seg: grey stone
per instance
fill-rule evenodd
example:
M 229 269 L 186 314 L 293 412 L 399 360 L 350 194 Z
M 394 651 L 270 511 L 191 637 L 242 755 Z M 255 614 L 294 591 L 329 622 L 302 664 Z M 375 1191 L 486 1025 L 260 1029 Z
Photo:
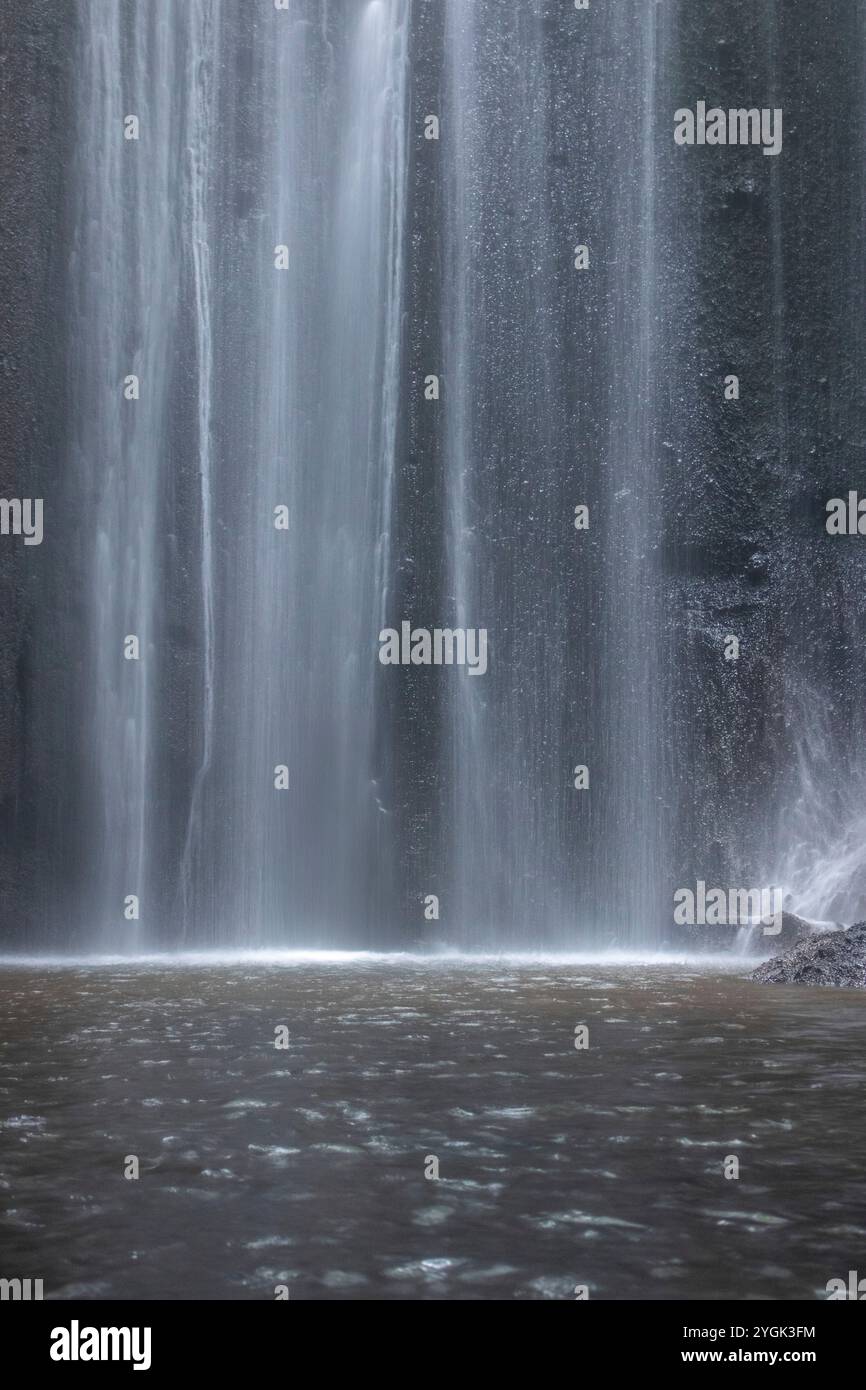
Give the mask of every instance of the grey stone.
M 866 922 L 860 922 L 845 930 L 820 932 L 798 940 L 792 947 L 781 955 L 763 963 L 751 974 L 751 979 L 763 983 L 799 984 L 861 989 L 866 988 Z

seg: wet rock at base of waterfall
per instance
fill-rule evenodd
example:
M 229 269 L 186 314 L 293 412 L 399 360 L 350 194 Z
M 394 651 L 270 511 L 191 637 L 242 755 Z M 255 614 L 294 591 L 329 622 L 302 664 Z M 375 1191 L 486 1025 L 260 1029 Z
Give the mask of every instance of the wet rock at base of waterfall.
M 749 953 L 763 955 L 769 950 L 791 946 L 805 938 L 813 936 L 817 933 L 825 933 L 829 930 L 844 930 L 842 924 L 812 921 L 789 912 L 782 912 L 780 930 L 776 932 L 766 931 L 763 926 L 757 925 L 752 929 L 746 948 Z
M 818 924 L 788 912 L 782 912 L 781 931 L 766 935 L 763 928 L 758 922 L 752 926 L 733 925 L 723 926 L 685 926 L 680 928 L 670 945 L 704 953 L 731 952 L 762 957 L 769 950 L 788 946 L 818 930 L 826 930 L 828 924 Z
M 763 983 L 797 984 L 866 989 L 866 922 L 860 922 L 847 929 L 826 931 L 801 939 L 781 955 L 765 962 L 752 972 L 750 979 Z

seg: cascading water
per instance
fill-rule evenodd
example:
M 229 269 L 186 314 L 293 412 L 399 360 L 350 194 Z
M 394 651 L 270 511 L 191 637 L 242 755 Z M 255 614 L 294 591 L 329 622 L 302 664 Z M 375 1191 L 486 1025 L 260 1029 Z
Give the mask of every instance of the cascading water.
M 222 581 L 221 742 L 229 765 L 223 788 L 228 814 L 218 894 L 242 939 L 352 944 L 363 938 L 389 878 L 383 821 L 387 816 L 374 762 L 376 646 L 389 570 L 389 535 L 395 451 L 406 152 L 407 5 L 373 0 L 344 14 L 309 5 L 306 19 L 276 16 L 273 48 L 260 49 L 259 102 L 272 115 L 253 198 L 261 216 L 251 245 L 262 265 L 250 288 L 245 334 L 256 356 L 244 376 L 252 406 L 235 415 L 231 434 L 250 471 L 233 550 Z M 274 508 L 288 508 L 288 531 L 274 530 Z M 275 247 L 287 247 L 289 270 L 274 270 Z M 273 790 L 278 765 L 287 768 L 288 792 Z
M 594 143 L 597 166 L 609 180 L 609 195 L 603 198 L 604 220 L 598 227 L 605 293 L 601 339 L 608 415 L 600 446 L 598 494 L 603 531 L 603 564 L 595 579 L 602 589 L 602 632 L 596 637 L 603 701 L 594 709 L 602 774 L 596 788 L 600 809 L 593 826 L 601 872 L 596 882 L 596 917 L 614 939 L 634 945 L 657 944 L 670 904 L 669 843 L 672 793 L 666 713 L 671 701 L 669 620 L 664 608 L 661 558 L 665 519 L 664 475 L 661 463 L 665 414 L 665 323 L 661 290 L 664 259 L 669 246 L 658 130 L 665 114 L 656 92 L 667 71 L 669 12 L 662 5 L 617 5 L 591 65 L 603 77 L 596 95 L 604 120 L 597 119 Z
M 386 759 L 376 747 L 376 637 L 386 610 L 400 390 L 407 143 L 408 0 L 371 0 L 339 10 L 313 2 L 285 9 L 165 0 L 146 6 L 95 3 L 80 5 L 80 131 L 73 200 L 73 477 L 94 498 L 97 537 L 87 567 L 86 784 L 79 796 L 92 821 L 83 868 L 94 941 L 354 943 L 388 912 L 390 842 Z M 139 125 L 124 138 L 124 119 L 132 113 Z
M 450 598 L 459 625 L 489 627 L 492 669 L 484 679 L 455 678 L 452 685 L 454 915 L 464 942 L 647 941 L 656 931 L 664 846 L 665 789 L 661 779 L 664 632 L 660 614 L 658 446 L 655 370 L 658 356 L 656 172 L 653 153 L 658 20 L 654 7 L 623 5 L 603 25 L 586 27 L 542 3 L 516 7 L 449 0 L 446 36 L 449 96 L 448 258 L 443 277 Z M 589 507 L 589 529 L 575 530 L 577 505 Z M 580 246 L 590 258 L 581 284 Z
M 744 445 L 735 464 L 703 457 L 730 426 L 693 401 L 723 371 L 721 351 L 705 344 L 698 271 L 709 163 L 668 139 L 678 77 L 672 7 L 631 1 L 593 16 L 547 0 L 509 7 L 486 0 L 267 3 L 77 0 L 74 153 L 68 173 L 69 262 L 62 330 L 70 359 L 62 504 L 77 525 L 57 541 L 30 648 L 58 642 L 56 671 L 44 657 L 28 708 L 31 780 L 44 787 L 58 747 L 70 760 L 56 795 L 20 817 L 55 881 L 37 883 L 47 939 L 69 931 L 91 944 L 376 944 L 423 939 L 463 946 L 653 944 L 665 933 L 674 888 L 716 872 L 742 884 L 780 882 L 809 916 L 853 916 L 862 900 L 856 850 L 863 801 L 856 756 L 839 758 L 837 726 L 818 717 L 825 694 L 851 712 L 858 664 L 840 651 L 830 598 L 815 623 L 793 566 L 774 559 L 771 521 L 748 520 L 770 487 Z M 767 277 L 736 271 L 771 324 L 761 342 L 772 368 L 763 423 L 792 470 L 802 421 L 784 381 L 808 239 L 782 165 L 767 159 L 744 178 L 731 150 L 728 217 L 754 207 L 769 259 Z M 377 663 L 377 633 L 402 621 L 488 631 L 488 670 L 393 670 Z M 776 11 L 767 21 L 769 95 L 784 104 L 791 83 Z M 857 609 L 857 567 L 838 550 L 820 556 L 850 612 Z M 747 477 L 716 539 L 695 515 L 727 497 L 733 472 Z M 745 635 L 740 672 L 722 668 L 718 643 L 733 628 Z M 857 356 L 863 341 L 842 287 L 833 303 Z M 846 285 L 863 271 L 857 238 L 846 244 Z M 440 898 L 439 924 L 427 929 L 420 906 L 431 892 Z M 438 375 L 441 398 L 423 401 L 419 382 Z M 850 370 L 819 340 L 831 376 Z M 423 134 L 430 113 L 442 121 L 436 148 Z M 723 269 L 706 294 L 724 307 Z M 737 776 L 747 783 L 742 815 L 733 797 Z M 754 545 L 747 579 L 731 572 Z M 574 528 L 577 507 L 589 508 L 589 529 Z M 751 574 L 770 576 L 755 600 Z
M 72 178 L 72 490 L 84 484 L 97 509 L 96 545 L 78 560 L 86 580 L 87 653 L 80 681 L 82 771 L 68 805 L 84 823 L 78 875 L 92 939 L 107 943 L 368 944 L 381 940 L 423 891 L 441 895 L 441 936 L 456 945 L 559 944 L 647 938 L 665 842 L 657 749 L 663 699 L 657 602 L 654 374 L 658 345 L 652 109 L 658 21 L 638 7 L 590 29 L 543 3 L 513 8 L 448 0 L 440 80 L 443 160 L 414 179 L 441 180 L 435 195 L 440 342 L 431 333 L 424 354 L 443 382 L 436 418 L 444 469 L 441 503 L 442 587 L 424 600 L 432 623 L 489 631 L 490 671 L 421 672 L 442 694 L 442 728 L 421 688 L 442 778 L 411 790 L 414 818 L 441 824 L 434 885 L 399 867 L 409 813 L 395 790 L 398 678 L 375 661 L 380 628 L 421 614 L 396 611 L 407 560 L 398 483 L 408 449 L 424 454 L 423 439 L 404 428 L 408 379 L 404 352 L 412 158 L 420 166 L 422 114 L 412 108 L 412 65 L 438 61 L 411 49 L 416 9 L 406 0 L 245 8 L 233 3 L 82 4 L 79 16 L 78 154 Z M 591 287 L 573 267 L 575 243 L 587 241 L 594 264 Z M 610 120 L 616 89 L 631 96 L 626 130 Z M 575 506 L 590 506 L 591 531 L 574 530 Z M 588 73 L 603 73 L 611 91 L 590 93 Z M 589 767 L 590 791 L 574 789 L 576 766 Z M 138 638 L 139 660 L 125 660 L 125 637 Z M 123 139 L 128 115 L 138 117 L 138 139 Z M 141 918 L 123 914 L 135 894 Z
M 196 427 L 199 492 L 202 646 L 200 754 L 191 793 L 186 837 L 181 864 L 182 921 L 185 930 L 193 909 L 193 868 L 195 852 L 201 857 L 202 797 L 213 758 L 215 679 L 213 465 L 213 336 L 212 313 L 213 280 L 209 234 L 209 212 L 212 180 L 210 157 L 214 146 L 210 135 L 216 112 L 214 88 L 216 77 L 212 56 L 219 43 L 218 9 L 199 0 L 189 6 L 190 34 L 185 84 L 188 95 L 187 122 L 192 142 L 187 153 L 185 225 L 189 228 L 188 252 L 191 258 L 198 381 L 198 406 Z
M 82 4 L 78 75 L 81 97 L 74 193 L 69 354 L 73 369 L 69 470 L 85 500 L 91 529 L 83 597 L 88 626 L 82 655 L 88 692 L 80 734 L 83 751 L 81 766 L 89 813 L 88 878 L 81 906 L 95 942 L 111 942 L 124 926 L 134 943 L 140 940 L 134 917 L 124 923 L 124 904 L 131 895 L 146 903 L 156 875 L 151 836 L 158 752 L 157 703 L 165 635 L 162 619 L 164 584 L 159 565 L 160 528 L 163 523 L 169 400 L 171 331 L 179 305 L 177 162 L 184 121 L 177 94 L 185 85 L 178 58 L 184 44 L 186 7 L 156 10 L 94 3 Z M 134 113 L 145 139 L 124 139 L 124 119 Z

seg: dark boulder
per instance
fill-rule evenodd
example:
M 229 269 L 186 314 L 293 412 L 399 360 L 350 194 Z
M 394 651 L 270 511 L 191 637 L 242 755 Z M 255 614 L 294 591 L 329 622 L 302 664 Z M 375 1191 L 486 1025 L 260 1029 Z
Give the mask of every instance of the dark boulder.
M 781 955 L 763 963 L 751 975 L 750 979 L 763 983 L 797 984 L 866 989 L 866 922 L 860 922 L 845 930 L 821 932 L 801 939 Z
M 714 926 L 682 926 L 675 929 L 669 944 L 673 949 L 685 947 L 689 952 L 714 953 L 730 951 L 738 954 L 764 956 L 768 950 L 781 950 L 819 929 L 824 929 L 829 924 L 812 922 L 789 912 L 782 912 L 780 931 L 769 934 L 760 923 L 749 926 L 738 925 Z

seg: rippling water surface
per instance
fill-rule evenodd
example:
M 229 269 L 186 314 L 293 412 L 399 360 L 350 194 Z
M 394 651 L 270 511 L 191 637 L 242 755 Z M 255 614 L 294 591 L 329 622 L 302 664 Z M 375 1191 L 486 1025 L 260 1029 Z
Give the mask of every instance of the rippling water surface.
M 46 1298 L 273 1298 L 275 1284 L 288 1284 L 292 1298 L 570 1298 L 581 1283 L 597 1298 L 814 1298 L 866 1258 L 865 1000 L 855 993 L 762 987 L 706 966 L 359 957 L 76 965 L 4 965 L 0 971 L 0 1275 L 44 1278 Z M 124 1157 L 140 1158 L 140 1180 L 124 1179 Z M 589 1050 L 574 1049 L 577 1024 L 589 1026 Z M 722 1176 L 729 1154 L 740 1159 L 739 1181 Z M 427 1157 L 439 1158 L 439 1181 L 424 1179 Z M 291 1032 L 287 1050 L 273 1045 L 280 1024 Z

